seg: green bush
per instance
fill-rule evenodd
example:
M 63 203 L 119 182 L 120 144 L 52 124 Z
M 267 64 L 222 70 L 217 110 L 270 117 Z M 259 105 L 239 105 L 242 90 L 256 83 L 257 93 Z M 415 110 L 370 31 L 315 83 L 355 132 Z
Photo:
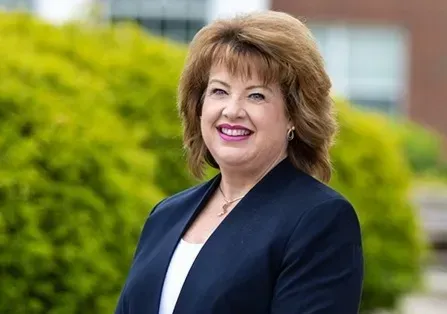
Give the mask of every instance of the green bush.
M 405 122 L 396 123 L 395 127 L 399 135 L 403 151 L 409 162 L 412 170 L 416 174 L 430 174 L 437 175 L 441 169 L 442 155 L 442 141 L 439 135 L 434 132 L 427 129 L 420 125 L 413 122 L 403 121 Z
M 421 264 L 424 253 L 424 245 L 421 230 L 417 216 L 409 202 L 409 184 L 411 180 L 411 174 L 406 160 L 400 152 L 398 134 L 392 133 L 392 128 L 389 120 L 377 114 L 357 111 L 341 100 L 338 100 L 340 131 L 337 143 L 332 152 L 335 174 L 331 184 L 345 195 L 353 202 L 361 221 L 364 245 L 365 263 L 365 278 L 362 305 L 362 313 L 378 308 L 392 308 L 402 295 L 418 287 L 421 271 Z
M 0 25 L 0 187 L 0 313 L 33 314 L 112 313 L 129 265 L 142 224 L 150 209 L 164 194 L 154 185 L 156 160 L 150 152 L 141 148 L 144 135 L 136 128 L 130 129 L 113 107 L 118 92 L 102 76 L 101 72 L 89 67 L 78 54 L 95 49 L 104 34 L 88 35 L 81 41 L 81 29 L 57 29 L 40 23 L 26 16 L 12 16 L 0 14 Z M 113 52 L 106 57 L 108 47 L 104 46 L 90 62 L 100 64 L 104 58 L 117 58 L 119 52 Z M 130 72 L 122 70 L 116 74 L 118 78 Z M 72 41 L 66 38 L 75 33 L 77 39 Z
M 185 48 L 150 36 L 130 25 L 94 29 L 75 25 L 60 27 L 49 26 L 25 15 L 0 15 L 0 56 L 2 63 L 0 70 L 0 200 L 2 210 L 0 214 L 0 313 L 47 313 L 111 313 L 114 306 L 136 244 L 139 231 L 150 208 L 162 195 L 171 194 L 195 183 L 187 172 L 181 147 L 181 125 L 176 112 L 175 100 L 177 79 L 185 56 Z M 336 172 L 332 185 L 349 197 L 357 208 L 363 227 L 366 263 L 365 287 L 362 304 L 364 310 L 392 305 L 401 294 L 411 289 L 419 276 L 421 245 L 418 226 L 406 196 L 409 173 L 382 119 L 348 109 L 340 102 L 342 128 L 338 143 L 333 152 Z
M 154 152 L 157 156 L 157 166 L 154 170 L 154 176 L 159 187 L 168 194 L 178 192 L 186 184 L 196 183 L 187 172 L 183 171 L 181 125 L 175 104 L 177 83 L 186 52 L 183 46 L 151 36 L 133 24 L 122 23 L 116 27 L 85 27 L 77 25 L 69 25 L 59 28 L 44 24 L 36 20 L 23 16 L 19 20 L 14 17 L 8 19 L 12 22 L 3 21 L 5 34 L 12 27 L 11 36 L 19 40 L 22 49 L 29 49 L 34 58 L 47 57 L 56 58 L 69 64 L 81 73 L 76 80 L 90 80 L 98 85 L 98 105 L 111 107 L 122 117 L 126 126 L 141 135 L 139 145 Z M 176 174 L 177 181 L 170 180 L 170 174 Z M 48 59 L 51 66 L 56 69 L 57 64 Z

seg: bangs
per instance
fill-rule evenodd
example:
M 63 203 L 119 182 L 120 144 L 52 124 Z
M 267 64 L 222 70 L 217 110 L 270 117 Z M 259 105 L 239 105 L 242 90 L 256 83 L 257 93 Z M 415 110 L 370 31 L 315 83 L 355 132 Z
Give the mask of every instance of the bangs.
M 221 65 L 227 68 L 231 75 L 239 77 L 243 79 L 252 79 L 254 74 L 265 86 L 275 83 L 280 83 L 280 70 L 281 66 L 266 54 L 262 52 L 252 45 L 239 42 L 231 42 L 229 43 L 217 43 L 213 48 L 208 60 L 210 60 L 209 67 L 214 66 Z

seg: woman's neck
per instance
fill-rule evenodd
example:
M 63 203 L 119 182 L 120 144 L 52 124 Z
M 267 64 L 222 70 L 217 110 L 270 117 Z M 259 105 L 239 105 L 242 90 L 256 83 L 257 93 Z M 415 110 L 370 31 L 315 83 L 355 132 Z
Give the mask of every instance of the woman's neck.
M 221 178 L 220 187 L 227 200 L 232 200 L 244 196 L 251 189 L 272 169 L 283 160 L 287 157 L 287 154 L 281 154 L 279 157 L 255 169 L 251 169 L 246 171 L 242 171 L 239 169 L 221 169 Z

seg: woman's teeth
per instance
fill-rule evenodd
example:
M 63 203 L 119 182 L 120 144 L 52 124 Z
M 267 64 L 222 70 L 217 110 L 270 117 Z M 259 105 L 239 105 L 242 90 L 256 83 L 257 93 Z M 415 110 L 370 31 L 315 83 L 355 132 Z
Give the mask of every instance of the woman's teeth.
M 222 128 L 221 131 L 223 134 L 231 136 L 245 136 L 250 134 L 250 132 L 249 130 L 239 129 L 234 129 Z

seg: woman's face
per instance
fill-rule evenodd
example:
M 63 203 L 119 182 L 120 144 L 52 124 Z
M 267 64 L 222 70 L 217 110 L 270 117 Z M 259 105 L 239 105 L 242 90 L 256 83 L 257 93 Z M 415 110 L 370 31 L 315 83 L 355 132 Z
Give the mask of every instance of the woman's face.
M 248 79 L 232 76 L 225 67 L 220 65 L 212 67 L 204 99 L 201 120 L 201 130 L 205 144 L 220 167 L 237 167 L 243 169 L 253 169 L 264 166 L 286 155 L 287 144 L 287 131 L 292 126 L 285 115 L 285 105 L 279 85 L 275 84 L 264 86 L 261 80 L 254 74 Z

